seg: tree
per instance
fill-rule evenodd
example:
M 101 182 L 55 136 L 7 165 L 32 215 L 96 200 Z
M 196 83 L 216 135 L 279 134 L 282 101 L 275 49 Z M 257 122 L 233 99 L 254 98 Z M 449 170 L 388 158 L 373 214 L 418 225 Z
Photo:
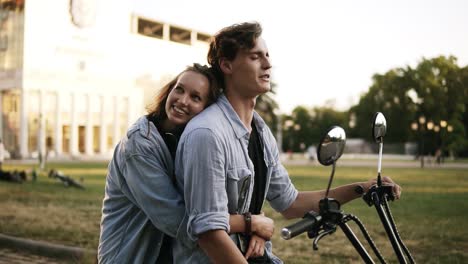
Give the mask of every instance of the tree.
M 276 84 L 272 82 L 271 85 L 271 91 L 267 93 L 261 95 L 257 98 L 255 107 L 255 111 L 261 116 L 272 131 L 274 135 L 276 134 L 278 119 L 276 115 L 277 111 L 279 108 L 278 104 L 272 96 L 276 93 Z
M 331 106 L 321 107 L 316 107 L 312 109 L 308 109 L 303 106 L 298 106 L 293 111 L 291 116 L 285 116 L 284 120 L 283 133 L 284 137 L 283 144 L 283 149 L 289 149 L 295 152 L 304 151 L 309 145 L 317 145 L 321 138 L 331 126 L 338 125 L 342 127 L 346 130 L 347 128 L 347 112 L 342 112 L 334 110 Z
M 460 68 L 457 64 L 456 58 L 440 56 L 432 59 L 424 59 L 414 68 L 409 67 L 392 69 L 382 75 L 376 73 L 373 77 L 373 83 L 368 92 L 361 97 L 359 103 L 350 109 L 350 115 L 356 116 L 356 125 L 352 132 L 368 140 L 371 138 L 370 121 L 376 111 L 383 112 L 386 117 L 388 127 L 392 132 L 387 134 L 385 141 L 390 142 L 403 142 L 421 139 L 424 144 L 425 154 L 429 153 L 433 154 L 439 147 L 457 153 L 463 153 L 468 143 L 466 138 L 467 124 L 466 120 L 467 104 L 468 74 L 466 68 Z M 418 132 L 410 130 L 412 126 L 418 125 Z M 419 122 L 419 117 L 424 117 L 423 122 Z

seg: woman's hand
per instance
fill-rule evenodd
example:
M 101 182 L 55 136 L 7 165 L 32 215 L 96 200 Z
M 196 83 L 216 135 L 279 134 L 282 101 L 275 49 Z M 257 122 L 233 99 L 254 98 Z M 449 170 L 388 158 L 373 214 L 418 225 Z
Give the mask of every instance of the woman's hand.
M 264 251 L 265 245 L 266 240 L 259 236 L 254 234 L 251 237 L 248 249 L 245 255 L 245 258 L 248 259 L 251 257 L 260 257 L 264 255 Z
M 274 221 L 270 218 L 264 216 L 264 213 L 262 213 L 258 215 L 252 215 L 252 232 L 256 235 L 262 238 L 267 241 L 270 240 L 274 232 Z

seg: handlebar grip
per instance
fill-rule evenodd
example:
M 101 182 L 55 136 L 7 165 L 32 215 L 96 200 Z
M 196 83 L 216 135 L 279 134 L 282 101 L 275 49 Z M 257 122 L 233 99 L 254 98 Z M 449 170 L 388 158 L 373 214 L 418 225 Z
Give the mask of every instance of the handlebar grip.
M 321 216 L 313 211 L 309 211 L 311 212 L 306 213 L 302 220 L 291 225 L 283 228 L 281 231 L 281 237 L 286 240 L 288 240 L 294 237 L 319 225 L 321 220 Z

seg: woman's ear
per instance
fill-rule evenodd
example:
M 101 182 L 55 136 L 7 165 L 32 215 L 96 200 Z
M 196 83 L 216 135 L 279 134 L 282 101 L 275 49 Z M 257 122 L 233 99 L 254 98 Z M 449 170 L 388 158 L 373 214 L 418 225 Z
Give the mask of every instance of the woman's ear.
M 232 66 L 231 61 L 230 61 L 225 58 L 221 58 L 219 61 L 220 68 L 224 74 L 230 74 L 232 71 Z

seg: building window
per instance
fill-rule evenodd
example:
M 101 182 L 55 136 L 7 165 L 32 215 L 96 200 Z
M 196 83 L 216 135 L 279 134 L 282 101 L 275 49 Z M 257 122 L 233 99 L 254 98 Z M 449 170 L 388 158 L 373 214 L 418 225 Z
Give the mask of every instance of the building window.
M 0 3 L 0 5 L 1 9 L 8 10 L 13 10 L 11 11 L 18 10 L 23 10 L 24 8 L 24 0 L 1 0 Z
M 100 136 L 101 130 L 100 126 L 93 126 L 93 150 L 95 153 L 99 153 L 100 147 Z
M 170 28 L 170 40 L 176 42 L 190 45 L 191 43 L 191 31 L 189 30 L 184 29 L 172 26 Z
M 69 125 L 63 125 L 62 128 L 62 148 L 63 153 L 70 153 L 70 147 L 71 133 L 71 129 Z
M 0 0 L 0 70 L 13 70 L 22 68 L 23 58 L 23 48 L 24 26 L 24 1 L 14 0 Z
M 197 40 L 200 41 L 204 42 L 209 43 L 211 39 L 211 36 L 207 34 L 199 33 L 197 33 Z
M 161 23 L 156 22 L 140 18 L 138 18 L 138 33 L 147 36 L 162 39 L 163 37 L 163 24 Z
M 12 157 L 19 157 L 19 145 L 20 123 L 19 106 L 21 103 L 19 88 L 14 90 L 1 91 L 2 96 L 0 98 L 2 102 L 0 106 L 3 116 L 2 120 L 2 125 L 0 129 L 3 129 L 2 133 L 3 137 L 2 140 L 6 149 L 11 153 Z

